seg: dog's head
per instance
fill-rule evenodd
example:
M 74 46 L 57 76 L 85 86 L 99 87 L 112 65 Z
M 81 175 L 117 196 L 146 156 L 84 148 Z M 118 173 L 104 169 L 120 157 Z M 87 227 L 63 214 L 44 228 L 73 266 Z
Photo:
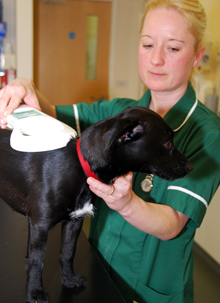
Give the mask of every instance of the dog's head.
M 151 110 L 141 107 L 132 107 L 125 110 L 118 114 L 101 121 L 88 128 L 82 135 L 82 152 L 85 158 L 89 163 L 92 169 L 100 179 L 107 183 L 114 178 L 129 171 L 133 171 L 153 174 L 167 180 L 172 180 L 183 177 L 193 169 L 192 165 L 176 148 L 173 143 L 174 132 L 160 116 Z M 93 142 L 90 141 L 93 137 Z

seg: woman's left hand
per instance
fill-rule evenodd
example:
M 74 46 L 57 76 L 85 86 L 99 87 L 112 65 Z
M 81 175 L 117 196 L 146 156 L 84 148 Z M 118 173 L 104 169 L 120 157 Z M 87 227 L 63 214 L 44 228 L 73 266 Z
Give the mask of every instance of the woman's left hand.
M 110 208 L 120 213 L 120 212 L 124 212 L 127 208 L 129 208 L 132 202 L 134 197 L 134 193 L 132 190 L 132 181 L 133 175 L 130 171 L 129 173 L 116 179 L 112 185 L 107 185 L 99 181 L 92 178 L 91 177 L 87 179 L 87 182 L 90 188 L 90 190 L 98 196 L 102 198 L 108 206 Z

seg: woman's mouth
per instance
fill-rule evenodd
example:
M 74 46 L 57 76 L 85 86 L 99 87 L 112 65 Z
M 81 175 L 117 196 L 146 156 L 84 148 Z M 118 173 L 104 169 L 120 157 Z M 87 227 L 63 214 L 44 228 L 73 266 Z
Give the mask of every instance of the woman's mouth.
M 159 78 L 164 76 L 167 75 L 163 73 L 159 73 L 149 72 L 152 77 L 153 77 Z

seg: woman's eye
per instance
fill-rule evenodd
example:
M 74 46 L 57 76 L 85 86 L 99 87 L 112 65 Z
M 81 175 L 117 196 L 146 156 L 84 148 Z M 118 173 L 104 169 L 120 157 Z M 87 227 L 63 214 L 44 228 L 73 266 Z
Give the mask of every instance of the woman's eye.
M 144 44 L 144 46 L 143 44 L 144 48 L 151 48 L 152 46 L 152 44 Z
M 178 52 L 179 50 L 180 49 L 173 47 L 168 48 L 173 52 Z

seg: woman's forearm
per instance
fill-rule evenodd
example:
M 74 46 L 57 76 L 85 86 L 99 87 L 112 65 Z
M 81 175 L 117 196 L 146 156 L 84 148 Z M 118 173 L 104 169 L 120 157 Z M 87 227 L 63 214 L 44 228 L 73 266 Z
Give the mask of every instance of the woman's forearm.
M 133 194 L 132 201 L 129 206 L 118 212 L 124 217 L 124 219 L 128 222 L 135 227 L 162 240 L 168 240 L 173 238 L 177 236 L 180 232 L 187 222 L 189 218 L 183 214 L 179 212 L 174 210 L 172 207 L 165 205 L 154 203 L 145 202 L 140 198 L 137 195 Z
M 44 96 L 36 89 L 35 89 L 37 97 L 39 101 L 40 106 L 43 112 L 55 118 L 56 118 L 56 110 L 54 105 L 50 104 L 48 100 L 47 100 L 45 96 Z

